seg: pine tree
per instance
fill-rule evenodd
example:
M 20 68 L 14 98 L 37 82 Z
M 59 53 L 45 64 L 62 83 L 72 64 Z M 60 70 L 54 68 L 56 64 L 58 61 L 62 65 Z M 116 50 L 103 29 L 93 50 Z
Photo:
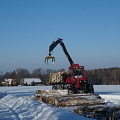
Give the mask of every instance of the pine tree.
M 28 86 L 28 83 L 26 82 L 25 86 Z
M 32 85 L 33 86 L 35 86 L 35 82 L 33 80 Z

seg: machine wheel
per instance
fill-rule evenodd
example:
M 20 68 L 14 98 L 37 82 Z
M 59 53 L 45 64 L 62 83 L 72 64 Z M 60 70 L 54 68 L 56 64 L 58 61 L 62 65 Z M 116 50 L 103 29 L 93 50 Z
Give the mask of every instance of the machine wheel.
M 68 89 L 68 94 L 74 94 L 74 90 L 75 89 L 72 88 Z
M 63 89 L 62 84 L 58 84 L 57 87 L 57 89 L 62 90 Z
M 88 83 L 87 86 L 87 92 L 89 93 L 93 93 L 94 95 L 94 88 L 92 83 Z
M 54 84 L 52 87 L 52 90 L 57 90 L 57 88 Z

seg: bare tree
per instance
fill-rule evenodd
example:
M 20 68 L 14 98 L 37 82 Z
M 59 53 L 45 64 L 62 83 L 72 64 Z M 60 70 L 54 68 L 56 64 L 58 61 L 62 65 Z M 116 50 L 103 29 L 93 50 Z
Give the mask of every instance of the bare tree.
M 28 70 L 26 69 L 21 68 L 17 68 L 15 71 L 17 75 L 17 80 L 19 83 L 21 79 L 24 78 L 30 77 L 30 74 Z

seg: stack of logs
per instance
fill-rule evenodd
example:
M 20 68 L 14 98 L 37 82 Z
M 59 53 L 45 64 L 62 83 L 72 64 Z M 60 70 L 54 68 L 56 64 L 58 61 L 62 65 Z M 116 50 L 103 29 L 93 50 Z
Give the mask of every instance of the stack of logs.
M 100 97 L 99 95 L 91 94 L 71 94 L 69 95 L 67 90 L 37 90 L 36 92 L 35 99 L 40 102 L 45 102 L 43 103 L 49 104 L 53 106 L 62 107 L 76 106 L 77 108 L 78 109 L 73 110 L 73 112 L 81 115 L 86 117 L 98 119 L 96 120 L 116 120 L 120 119 L 120 106 L 111 106 L 105 105 L 105 100 Z
M 86 116 L 84 117 L 94 118 L 98 120 L 116 120 L 120 119 L 120 106 L 110 106 L 104 105 L 101 105 L 97 106 L 80 106 L 76 108 L 78 109 L 73 110 L 73 112 L 81 115 Z
M 35 99 L 40 102 L 45 102 L 43 103 L 52 104 L 50 105 L 60 107 L 73 106 L 88 105 L 98 105 L 103 104 L 105 103 L 104 98 L 103 100 L 100 96 L 92 94 L 73 94 L 69 95 L 65 93 L 67 92 L 62 90 L 61 94 L 59 90 L 52 91 L 54 90 L 49 91 L 51 90 L 46 91 L 48 90 L 45 91 L 41 90 L 37 90 L 36 92 Z

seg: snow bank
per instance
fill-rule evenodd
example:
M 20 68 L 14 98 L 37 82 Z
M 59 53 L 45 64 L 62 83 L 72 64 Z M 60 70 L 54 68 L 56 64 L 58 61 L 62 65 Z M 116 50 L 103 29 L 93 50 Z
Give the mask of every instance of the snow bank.
M 105 98 L 105 103 L 108 105 L 120 105 L 120 95 L 100 95 L 104 100 Z
M 0 92 L 0 99 L 4 97 L 5 95 L 5 93 Z
M 0 100 L 0 112 L 4 108 L 4 112 L 1 112 L 0 113 L 0 119 L 7 119 L 9 115 L 9 120 L 11 119 L 12 120 L 12 119 L 21 120 L 34 120 L 32 119 L 37 120 L 81 120 L 79 119 L 84 120 L 89 120 L 86 118 L 81 116 L 66 110 L 59 108 L 53 107 L 49 105 L 41 103 L 40 103 L 29 97 L 18 97 L 14 95 L 8 95 L 4 97 Z

